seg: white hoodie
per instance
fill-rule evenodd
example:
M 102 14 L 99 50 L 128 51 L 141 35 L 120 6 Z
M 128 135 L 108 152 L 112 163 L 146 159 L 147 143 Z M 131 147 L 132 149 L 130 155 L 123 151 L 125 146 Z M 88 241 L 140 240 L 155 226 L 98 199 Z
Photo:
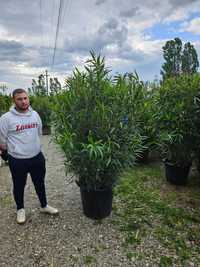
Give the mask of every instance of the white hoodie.
M 42 133 L 42 123 L 40 118 L 37 112 L 30 107 L 26 113 L 21 113 L 16 110 L 14 106 L 10 110 L 10 111 L 1 116 L 0 121 L 0 144 L 5 144 L 7 147 L 8 153 L 15 158 L 25 159 L 26 158 L 31 158 L 37 155 L 41 150 L 40 138 L 39 138 Z

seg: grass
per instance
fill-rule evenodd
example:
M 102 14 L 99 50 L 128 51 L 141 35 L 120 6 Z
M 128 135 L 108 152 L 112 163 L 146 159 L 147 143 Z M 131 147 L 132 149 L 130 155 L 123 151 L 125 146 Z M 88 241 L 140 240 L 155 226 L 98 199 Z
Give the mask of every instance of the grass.
M 95 257 L 94 257 L 90 255 L 88 255 L 84 256 L 84 260 L 83 258 L 85 264 L 88 265 L 95 263 L 96 261 Z
M 114 222 L 124 234 L 124 246 L 127 251 L 127 257 L 131 258 L 134 250 L 134 258 L 140 257 L 147 258 L 148 245 L 145 242 L 149 240 L 153 240 L 150 249 L 150 253 L 156 257 L 158 266 L 189 266 L 188 262 L 195 264 L 200 267 L 200 235 L 199 231 L 200 225 L 200 181 L 199 177 L 191 176 L 188 186 L 184 187 L 179 187 L 168 184 L 165 180 L 163 166 L 159 163 L 153 163 L 145 166 L 137 166 L 134 170 L 130 170 L 123 174 L 120 182 L 115 191 L 115 200 L 113 209 L 116 216 Z M 141 254 L 141 245 L 145 247 L 144 251 Z
M 12 197 L 9 195 L 2 195 L 4 196 L 0 196 L 0 206 L 1 208 L 5 208 L 9 206 L 10 206 L 10 205 L 12 202 Z

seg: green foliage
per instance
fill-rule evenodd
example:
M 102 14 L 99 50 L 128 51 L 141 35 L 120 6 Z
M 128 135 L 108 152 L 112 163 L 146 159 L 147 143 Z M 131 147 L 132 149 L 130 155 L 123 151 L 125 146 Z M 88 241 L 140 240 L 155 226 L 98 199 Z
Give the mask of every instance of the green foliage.
M 198 58 L 197 53 L 193 45 L 190 44 L 190 42 L 185 43 L 184 47 L 182 47 L 182 41 L 178 38 L 173 39 L 175 40 L 170 40 L 166 42 L 165 46 L 163 46 L 163 56 L 165 61 L 163 65 L 162 66 L 161 74 L 164 80 L 171 77 L 175 77 L 181 75 L 182 73 L 187 74 L 192 74 L 196 73 L 199 66 Z
M 30 96 L 30 102 L 33 109 L 37 111 L 41 118 L 43 126 L 50 126 L 51 124 L 51 112 L 52 114 L 51 107 L 50 98 L 47 96 Z
M 0 93 L 0 116 L 4 113 L 8 111 L 12 103 L 12 100 L 10 96 L 6 95 L 4 95 Z
M 66 164 L 67 169 L 74 172 L 78 178 L 78 184 L 89 189 L 101 188 L 111 186 L 115 183 L 117 175 L 122 168 L 134 164 L 136 155 L 141 151 L 142 147 L 141 143 L 142 139 L 137 127 L 134 114 L 134 102 L 133 102 L 135 91 L 127 86 L 119 86 L 118 83 L 113 83 L 108 76 L 109 72 L 105 65 L 104 59 L 91 52 L 91 59 L 88 60 L 85 66 L 85 71 L 81 72 L 77 69 L 74 71 L 73 76 L 66 80 L 66 91 L 57 96 L 57 102 L 54 108 L 54 115 L 55 137 L 65 153 L 67 159 Z
M 163 158 L 166 159 L 175 164 L 183 166 L 186 165 L 192 161 L 192 155 L 194 148 L 194 118 L 196 115 L 196 109 L 194 103 L 196 98 L 199 93 L 200 89 L 200 78 L 199 73 L 195 75 L 184 75 L 177 77 L 168 79 L 164 81 L 164 82 L 158 91 L 156 98 L 156 102 L 157 110 L 154 117 L 155 118 L 157 133 L 158 144 L 161 150 Z
M 200 171 L 200 129 L 199 131 L 200 127 L 200 85 L 199 78 L 200 80 L 199 74 L 194 81 L 196 84 L 197 89 L 198 87 L 198 91 L 194 99 L 193 104 L 193 112 L 191 115 L 192 125 L 191 127 L 193 136 L 194 148 L 194 156 L 197 163 L 198 170 Z
M 124 108 L 125 112 L 131 110 L 132 115 L 139 126 L 140 134 L 144 137 L 143 142 L 146 149 L 152 148 L 155 143 L 155 130 L 153 122 L 154 106 L 154 90 L 151 89 L 152 85 L 149 86 L 144 84 L 139 78 L 136 72 L 134 73 L 127 73 L 124 75 L 119 75 L 115 76 L 114 80 L 116 84 L 117 90 L 121 90 L 121 88 L 126 88 L 128 97 L 130 93 L 129 100 Z

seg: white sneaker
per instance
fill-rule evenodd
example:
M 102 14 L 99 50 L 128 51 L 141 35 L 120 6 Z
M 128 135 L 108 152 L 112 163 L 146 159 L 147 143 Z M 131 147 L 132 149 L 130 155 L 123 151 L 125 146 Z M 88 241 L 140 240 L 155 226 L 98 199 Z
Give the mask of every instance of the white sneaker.
M 41 212 L 51 214 L 53 215 L 58 214 L 58 209 L 55 208 L 48 205 L 46 207 L 42 208 L 41 207 Z
M 25 223 L 26 219 L 25 213 L 25 209 L 22 208 L 22 209 L 17 210 L 17 223 L 21 224 Z

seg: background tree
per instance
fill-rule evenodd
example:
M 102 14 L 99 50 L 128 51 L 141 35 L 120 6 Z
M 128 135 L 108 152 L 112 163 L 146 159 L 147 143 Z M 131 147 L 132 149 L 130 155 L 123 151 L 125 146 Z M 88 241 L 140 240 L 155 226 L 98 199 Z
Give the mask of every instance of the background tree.
M 0 84 L 0 93 L 4 95 L 5 94 L 6 94 L 7 89 L 8 91 L 8 86 L 7 88 L 6 84 Z
M 184 49 L 182 55 L 182 72 L 188 74 L 192 74 L 197 72 L 199 66 L 198 57 L 197 53 L 193 45 L 189 42 L 184 45 Z
M 166 42 L 165 46 L 163 48 L 163 56 L 165 60 L 165 62 L 162 66 L 161 75 L 163 76 L 163 80 L 170 77 L 177 76 L 180 74 L 181 70 L 181 59 L 182 41 L 178 38 L 173 39 L 175 40 L 170 40 Z
M 165 46 L 163 48 L 163 56 L 165 60 L 164 64 L 162 65 L 161 74 L 164 81 L 167 78 L 174 77 L 178 76 L 183 73 L 191 74 L 196 73 L 199 66 L 198 57 L 197 53 L 193 45 L 190 44 L 190 42 L 185 43 L 184 47 L 183 49 L 182 42 L 179 38 L 175 38 L 174 40 L 170 40 L 166 42 Z
M 38 80 L 32 79 L 32 86 L 31 90 L 30 88 L 28 89 L 29 93 L 35 95 L 39 96 L 43 96 L 47 95 L 47 92 L 45 80 L 45 76 L 42 74 L 38 76 Z
M 56 78 L 50 78 L 50 94 L 53 95 L 59 93 L 61 90 L 62 89 L 61 84 L 58 80 L 58 78 L 54 77 Z

